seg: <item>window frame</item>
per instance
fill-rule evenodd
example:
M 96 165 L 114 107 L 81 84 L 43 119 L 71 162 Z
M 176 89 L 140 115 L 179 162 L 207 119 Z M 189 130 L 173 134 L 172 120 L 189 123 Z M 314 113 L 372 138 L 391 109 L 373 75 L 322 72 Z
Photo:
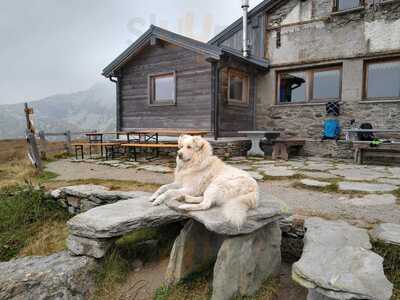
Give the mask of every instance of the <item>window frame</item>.
M 400 100 L 400 96 L 396 96 L 392 97 L 388 96 L 376 97 L 368 97 L 368 77 L 369 73 L 368 66 L 372 64 L 380 64 L 385 63 L 396 62 L 396 61 L 400 63 L 400 56 L 394 56 L 396 57 L 377 58 L 364 60 L 363 73 L 363 79 L 362 100 L 365 101 L 375 101 L 373 100 L 383 101 Z
M 228 83 L 227 90 L 228 88 L 227 95 L 227 102 L 229 105 L 244 106 L 249 106 L 250 100 L 250 75 L 247 73 L 238 69 L 230 68 L 228 70 Z M 242 77 L 242 81 L 244 82 L 244 86 L 242 92 L 242 96 L 243 100 L 239 100 L 237 99 L 231 98 L 230 92 L 231 80 L 231 74 L 235 74 L 237 75 L 242 76 L 246 79 L 244 81 Z
M 174 70 L 170 70 L 170 71 L 148 74 L 148 105 L 151 106 L 172 106 L 176 105 L 177 101 L 176 102 L 177 96 L 177 88 L 176 71 Z M 155 94 L 154 95 L 155 89 L 155 78 L 160 77 L 167 77 L 167 76 L 172 74 L 174 87 L 173 88 L 173 99 L 170 99 L 170 101 L 161 102 L 157 102 L 154 98 Z
M 359 0 L 359 5 L 355 7 L 351 8 L 343 9 L 339 9 L 339 1 L 341 0 L 332 0 L 333 2 L 333 6 L 332 10 L 335 14 L 336 12 L 338 13 L 343 12 L 356 10 L 360 9 L 365 8 L 365 0 Z
M 288 105 L 322 103 L 326 103 L 330 101 L 341 101 L 342 97 L 343 73 L 343 68 L 342 64 L 334 64 L 336 65 L 320 66 L 308 67 L 304 68 L 288 69 L 280 70 L 276 72 L 276 91 L 275 95 L 276 99 L 275 104 L 278 105 Z M 305 97 L 306 101 L 290 102 L 280 102 L 280 79 L 281 74 L 288 73 L 294 73 L 297 72 L 304 72 L 306 80 Z M 327 71 L 331 70 L 339 70 L 339 98 L 333 98 L 331 97 L 327 98 L 314 98 L 314 75 L 316 72 Z

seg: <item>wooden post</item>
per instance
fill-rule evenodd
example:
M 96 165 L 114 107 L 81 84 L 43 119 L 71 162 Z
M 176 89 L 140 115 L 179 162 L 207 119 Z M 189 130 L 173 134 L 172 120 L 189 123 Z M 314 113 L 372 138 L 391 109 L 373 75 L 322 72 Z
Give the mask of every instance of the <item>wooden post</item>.
M 40 156 L 38 147 L 35 136 L 35 130 L 31 121 L 30 117 L 33 113 L 33 109 L 28 107 L 27 103 L 24 104 L 25 108 L 24 110 L 25 112 L 27 129 L 26 130 L 26 137 L 28 145 L 28 156 L 34 166 L 41 172 L 43 171 L 43 165 Z
M 71 133 L 69 130 L 65 132 L 65 148 L 67 153 L 70 154 L 71 154 L 72 150 L 71 143 Z
M 45 132 L 43 131 L 39 131 L 40 145 L 40 153 L 41 159 L 45 160 L 47 158 L 46 154 L 47 150 L 47 141 L 45 136 Z

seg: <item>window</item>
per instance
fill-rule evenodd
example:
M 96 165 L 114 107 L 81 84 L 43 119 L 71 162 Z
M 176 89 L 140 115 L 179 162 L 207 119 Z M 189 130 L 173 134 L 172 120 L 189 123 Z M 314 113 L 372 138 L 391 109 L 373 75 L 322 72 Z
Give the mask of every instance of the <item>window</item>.
M 335 4 L 334 11 L 343 11 L 364 6 L 364 0 L 335 0 Z
M 229 81 L 228 79 L 228 103 L 237 104 L 249 104 L 249 76 L 243 72 L 235 70 L 230 69 L 228 72 Z
M 366 62 L 365 98 L 400 98 L 400 57 L 399 59 L 390 61 L 372 62 Z
M 151 105 L 174 105 L 176 101 L 175 102 L 176 94 L 176 85 L 175 72 L 170 72 L 172 73 L 168 73 L 153 75 L 149 75 L 149 101 Z
M 324 101 L 339 100 L 341 93 L 341 67 L 335 66 L 337 67 L 321 68 L 309 69 L 298 71 L 286 71 L 278 73 L 278 103 L 300 103 L 316 101 Z

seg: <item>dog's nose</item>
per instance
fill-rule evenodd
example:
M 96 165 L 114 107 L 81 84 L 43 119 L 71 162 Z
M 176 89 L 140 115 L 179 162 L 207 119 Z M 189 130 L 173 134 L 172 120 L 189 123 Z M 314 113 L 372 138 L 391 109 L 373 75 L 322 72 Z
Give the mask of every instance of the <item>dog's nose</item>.
M 179 159 L 183 159 L 183 154 L 182 153 L 178 153 L 178 157 Z

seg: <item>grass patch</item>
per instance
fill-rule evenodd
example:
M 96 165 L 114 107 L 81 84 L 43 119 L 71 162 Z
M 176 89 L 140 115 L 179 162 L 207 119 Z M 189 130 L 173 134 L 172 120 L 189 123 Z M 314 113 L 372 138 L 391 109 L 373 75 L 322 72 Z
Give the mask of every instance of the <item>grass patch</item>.
M 176 237 L 179 233 L 182 227 L 180 224 L 171 224 L 157 228 L 137 230 L 120 238 L 116 241 L 115 245 L 109 252 L 103 260 L 102 268 L 96 274 L 96 290 L 92 298 L 98 300 L 118 299 L 118 295 L 121 291 L 121 287 L 125 282 L 131 269 L 132 264 L 136 259 L 140 259 L 143 263 L 156 260 L 160 258 L 169 255 L 174 241 Z
M 264 174 L 262 174 L 263 178 L 263 180 L 267 181 L 279 181 L 298 180 L 306 178 L 304 175 L 300 174 L 296 174 L 292 176 L 272 176 Z
M 30 243 L 38 239 L 38 235 L 43 228 L 47 227 L 47 233 L 44 238 L 42 235 L 39 240 L 52 244 L 52 238 L 59 233 L 56 229 L 54 234 L 51 227 L 52 222 L 65 222 L 69 217 L 68 213 L 53 200 L 45 194 L 44 190 L 33 187 L 29 185 L 0 189 L 0 261 L 6 261 L 16 256 L 21 252 L 35 254 L 38 247 L 33 245 L 29 247 Z M 58 249 L 59 242 L 54 242 L 53 246 L 47 245 L 40 245 L 46 249 L 41 249 L 39 253 L 49 253 L 54 249 Z
M 392 282 L 394 286 L 392 300 L 400 300 L 400 246 L 390 245 L 377 241 L 373 242 L 373 243 L 373 251 L 380 255 L 384 258 L 384 272 L 388 279 Z
M 154 300 L 185 300 L 189 299 L 198 300 L 206 300 L 210 299 L 212 292 L 211 279 L 212 281 L 212 268 L 206 272 L 194 274 L 177 285 L 166 287 L 168 286 L 163 286 L 157 289 Z M 248 296 L 244 297 L 240 296 L 236 296 L 233 300 L 271 300 L 276 299 L 280 288 L 280 283 L 278 278 L 273 278 L 266 280 L 257 293 L 253 296 Z
M 339 189 L 337 183 L 329 183 L 331 184 L 325 187 L 319 187 L 309 186 L 305 185 L 300 182 L 296 182 L 292 184 L 292 187 L 299 189 L 303 189 L 317 191 L 325 193 L 339 193 Z
M 396 190 L 392 193 L 397 197 L 398 203 L 400 203 L 400 188 Z
M 44 171 L 39 175 L 37 176 L 37 180 L 40 182 L 44 182 L 55 179 L 56 178 L 60 175 L 50 171 Z
M 188 299 L 199 300 L 209 300 L 212 292 L 210 281 L 211 283 L 212 276 L 212 269 L 205 272 L 193 274 L 188 278 L 179 283 L 179 284 L 167 287 L 168 286 L 163 286 L 156 290 L 154 300 L 184 300 Z
M 61 251 L 66 250 L 66 240 L 68 237 L 68 227 L 65 220 L 50 220 L 52 221 L 45 222 L 38 227 L 37 234 L 33 237 L 29 238 L 25 247 L 21 249 L 18 255 L 19 257 L 32 256 L 46 256 Z

